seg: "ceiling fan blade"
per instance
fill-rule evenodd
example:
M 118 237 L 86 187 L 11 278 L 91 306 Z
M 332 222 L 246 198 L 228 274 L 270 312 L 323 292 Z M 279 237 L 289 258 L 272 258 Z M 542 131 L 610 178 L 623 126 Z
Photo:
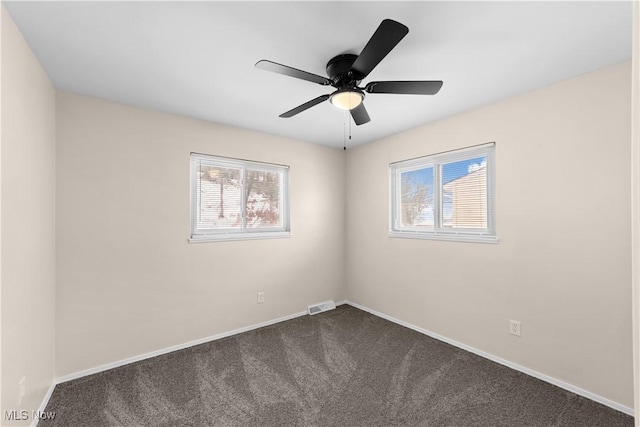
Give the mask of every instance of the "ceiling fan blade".
M 260 60 L 255 65 L 257 68 L 281 74 L 300 79 L 324 85 L 330 85 L 331 81 L 324 77 L 287 66 L 267 60 Z
M 352 118 L 356 124 L 357 125 L 361 125 L 369 122 L 370 118 L 366 109 L 363 103 L 360 103 L 357 107 L 351 110 L 350 110 Z
M 378 64 L 402 39 L 409 31 L 405 25 L 389 19 L 385 19 L 379 26 L 360 54 L 352 64 L 351 71 L 359 81 L 367 76 Z
M 330 95 L 323 95 L 294 108 L 280 115 L 279 117 L 284 118 L 289 118 L 302 112 L 316 105 L 329 99 Z
M 365 90 L 368 93 L 407 94 L 428 95 L 434 95 L 438 93 L 444 82 L 440 81 L 382 81 L 380 82 L 371 82 L 366 85 Z

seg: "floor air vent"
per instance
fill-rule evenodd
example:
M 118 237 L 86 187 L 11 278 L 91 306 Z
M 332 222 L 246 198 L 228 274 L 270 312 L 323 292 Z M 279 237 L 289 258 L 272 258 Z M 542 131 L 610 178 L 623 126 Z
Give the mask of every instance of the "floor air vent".
M 333 300 L 332 300 L 324 302 L 308 306 L 308 311 L 309 315 L 312 315 L 331 310 L 336 308 L 336 306 Z

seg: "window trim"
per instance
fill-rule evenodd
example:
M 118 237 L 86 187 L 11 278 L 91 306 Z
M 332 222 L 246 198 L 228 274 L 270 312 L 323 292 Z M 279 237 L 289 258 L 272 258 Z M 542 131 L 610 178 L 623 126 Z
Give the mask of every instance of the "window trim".
M 291 233 L 290 229 L 289 200 L 289 166 L 284 165 L 217 156 L 192 152 L 190 156 L 190 236 L 188 240 L 191 243 L 222 241 L 282 238 L 290 237 Z M 242 187 L 244 191 L 245 169 L 279 173 L 281 193 L 280 202 L 280 212 L 282 219 L 282 227 L 246 228 L 246 200 L 241 196 L 242 227 L 238 229 L 224 229 L 212 230 L 204 232 L 197 229 L 197 214 L 198 210 L 196 193 L 198 180 L 195 167 L 203 160 L 211 165 L 232 168 L 241 170 Z
M 496 234 L 495 199 L 495 142 L 474 146 L 401 161 L 389 163 L 389 237 L 470 242 L 489 243 L 498 243 L 499 239 Z M 482 230 L 474 229 L 453 229 L 440 226 L 443 206 L 441 201 L 442 181 L 442 165 L 475 157 L 486 157 L 487 185 L 487 228 Z M 434 171 L 433 181 L 434 227 L 432 231 L 417 227 L 397 227 L 397 215 L 400 211 L 400 200 L 398 196 L 401 192 L 401 183 L 400 174 L 414 170 L 433 167 Z

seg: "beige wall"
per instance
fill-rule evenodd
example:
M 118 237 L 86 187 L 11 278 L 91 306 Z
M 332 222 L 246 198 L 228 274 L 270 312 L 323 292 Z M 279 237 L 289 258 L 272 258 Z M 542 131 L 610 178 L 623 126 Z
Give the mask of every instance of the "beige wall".
M 632 140 L 631 144 L 632 158 L 631 186 L 632 190 L 632 266 L 633 310 L 633 335 L 634 357 L 634 401 L 635 413 L 639 415 L 635 420 L 635 425 L 640 426 L 640 2 L 634 2 L 633 7 L 632 84 L 632 104 L 631 108 L 632 118 Z
M 347 269 L 348 299 L 357 303 L 557 379 L 629 407 L 633 407 L 631 316 L 630 189 L 630 62 L 579 77 L 350 150 L 347 159 Z M 496 141 L 496 187 L 498 244 L 485 244 L 390 238 L 387 233 L 389 220 L 388 164 L 401 160 L 492 141 Z M 510 336 L 508 330 L 508 319 L 522 321 L 522 338 Z
M 303 311 L 309 303 L 345 299 L 344 260 L 344 153 L 340 150 L 186 118 L 121 105 L 101 100 L 59 92 L 57 98 L 57 272 L 56 373 L 58 377 L 134 356 Z M 195 152 L 290 165 L 291 238 L 189 244 L 189 152 Z M 265 304 L 256 304 L 256 292 L 265 291 Z
M 2 5 L 2 105 L 1 192 L 2 205 L 1 216 L 1 276 L 2 396 L 2 425 L 13 425 L 4 419 L 4 410 L 27 410 L 29 414 L 38 408 L 54 379 L 55 259 L 55 89 Z M 26 395 L 18 405 L 19 381 L 25 376 Z

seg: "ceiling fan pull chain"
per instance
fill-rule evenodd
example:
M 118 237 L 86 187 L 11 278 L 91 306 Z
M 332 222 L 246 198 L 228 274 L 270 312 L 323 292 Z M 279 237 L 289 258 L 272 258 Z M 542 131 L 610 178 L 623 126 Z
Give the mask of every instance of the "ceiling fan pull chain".
M 346 121 L 344 121 L 343 124 L 343 150 L 346 150 Z M 346 118 L 346 114 L 345 115 L 345 120 Z M 344 112 L 346 113 L 346 111 Z

